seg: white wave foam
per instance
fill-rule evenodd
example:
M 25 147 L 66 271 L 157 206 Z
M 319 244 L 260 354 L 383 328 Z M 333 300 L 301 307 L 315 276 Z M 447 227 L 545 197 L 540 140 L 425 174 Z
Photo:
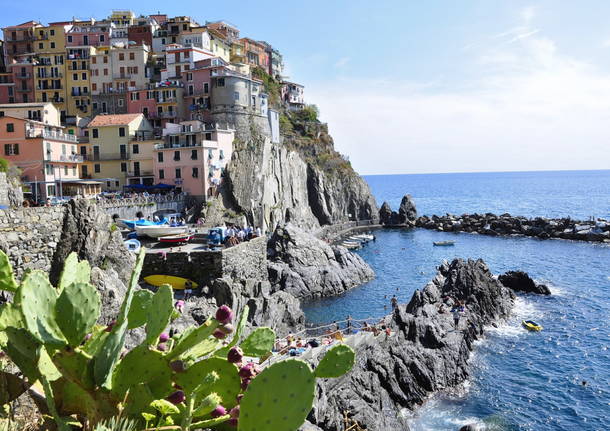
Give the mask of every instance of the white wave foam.
M 534 281 L 538 284 L 543 284 L 550 288 L 551 294 L 551 295 L 556 296 L 565 296 L 566 294 L 565 288 L 558 286 L 551 281 L 550 280 L 542 279 L 535 279 Z
M 535 305 L 535 303 L 528 301 L 522 297 L 517 297 L 514 306 L 512 316 L 506 321 L 496 327 L 492 326 L 489 326 L 485 328 L 487 332 L 501 337 L 516 338 L 526 334 L 521 325 L 522 320 L 531 319 L 533 320 L 541 317 L 542 313 Z

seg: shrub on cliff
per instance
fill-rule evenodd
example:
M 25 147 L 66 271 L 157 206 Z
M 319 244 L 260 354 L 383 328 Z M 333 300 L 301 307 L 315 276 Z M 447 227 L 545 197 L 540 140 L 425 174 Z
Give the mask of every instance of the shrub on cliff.
M 9 171 L 9 163 L 6 159 L 0 158 L 0 172 L 1 172 L 5 173 Z
M 328 351 L 314 371 L 306 362 L 292 359 L 276 362 L 262 369 L 252 363 L 246 363 L 245 357 L 264 358 L 269 357 L 276 335 L 270 328 L 257 328 L 246 337 L 242 337 L 248 313 L 246 306 L 234 328 L 232 311 L 224 305 L 214 315 L 198 327 L 193 327 L 171 337 L 164 331 L 176 314 L 172 289 L 165 284 L 155 293 L 136 289 L 145 255 L 142 249 L 131 277 L 127 293 L 116 320 L 106 327 L 95 324 L 101 313 L 100 295 L 90 281 L 91 270 L 87 261 L 79 261 L 75 252 L 68 256 L 56 287 L 51 285 L 46 274 L 41 270 L 27 271 L 20 283 L 15 279 L 8 257 L 0 250 L 0 289 L 13 293 L 14 301 L 0 307 L 0 346 L 23 375 L 1 372 L 3 403 L 11 402 L 22 394 L 37 380 L 42 384 L 47 413 L 54 421 L 59 431 L 70 431 L 73 425 L 86 430 L 105 430 L 103 423 L 110 423 L 117 417 L 138 422 L 138 429 L 192 430 L 206 428 L 225 429 L 226 424 L 237 426 L 239 430 L 295 430 L 303 423 L 313 404 L 317 378 L 337 377 L 350 370 L 354 362 L 354 352 L 348 346 L 338 345 Z M 144 342 L 127 352 L 123 349 L 127 330 L 145 327 Z
M 281 103 L 281 83 L 279 82 L 266 72 L 263 68 L 259 67 L 252 68 L 252 76 L 259 79 L 263 81 L 265 91 L 268 95 L 269 99 L 269 103 L 272 108 L 278 108 Z

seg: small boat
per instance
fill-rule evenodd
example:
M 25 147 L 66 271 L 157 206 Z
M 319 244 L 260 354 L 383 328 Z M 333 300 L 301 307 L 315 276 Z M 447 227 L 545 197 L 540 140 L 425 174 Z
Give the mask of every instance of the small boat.
M 347 248 L 350 249 L 357 249 L 362 247 L 362 245 L 360 242 L 354 241 L 343 241 L 341 244 L 342 246 Z
M 374 235 L 368 234 L 361 234 L 351 237 L 354 238 L 355 238 L 359 240 L 369 242 L 367 241 L 372 241 L 375 239 Z
M 526 329 L 530 331 L 540 331 L 544 328 L 542 326 L 535 322 L 531 320 L 524 320 L 526 321 L 522 321 L 522 326 Z
M 453 246 L 455 243 L 455 241 L 439 241 L 437 242 L 433 242 L 433 245 L 436 246 Z
M 136 226 L 152 226 L 165 224 L 166 220 L 158 222 L 154 222 L 143 219 L 137 220 L 117 219 L 117 226 L 127 228 L 131 230 L 134 230 Z
M 193 239 L 194 235 L 190 233 L 185 233 L 181 234 L 171 235 L 161 237 L 160 236 L 159 241 L 165 243 L 170 243 L 179 244 L 186 243 Z
M 198 287 L 198 284 L 188 279 L 180 277 L 175 276 L 163 275 L 149 275 L 151 276 L 144 277 L 144 281 L 153 286 L 161 286 L 166 284 L 170 285 L 173 289 L 178 290 L 183 290 L 187 287 L 187 283 L 191 283 L 190 284 L 189 288 L 194 289 Z
M 139 252 L 139 251 L 141 247 L 141 242 L 136 239 L 131 239 L 124 241 L 124 244 L 128 250 L 135 253 Z
M 156 238 L 173 235 L 183 234 L 187 233 L 188 227 L 186 226 L 176 226 L 162 225 L 142 226 L 136 225 L 135 229 L 136 229 L 138 236 L 147 236 L 152 238 Z

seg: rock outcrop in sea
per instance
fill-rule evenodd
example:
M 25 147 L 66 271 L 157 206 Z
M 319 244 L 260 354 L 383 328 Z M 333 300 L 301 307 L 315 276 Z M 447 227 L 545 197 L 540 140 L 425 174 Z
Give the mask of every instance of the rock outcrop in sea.
M 512 216 L 508 214 L 496 215 L 492 213 L 484 214 L 465 214 L 460 216 L 449 214 L 442 216 L 421 216 L 416 221 L 416 227 L 448 232 L 459 232 L 476 233 L 489 236 L 512 235 L 535 237 L 541 239 L 555 238 L 599 242 L 610 242 L 610 222 L 602 219 L 586 221 L 580 221 L 567 218 L 556 219 L 540 217 L 531 219 L 524 217 Z
M 361 257 L 340 246 L 332 246 L 306 232 L 292 224 L 289 223 L 276 229 L 268 244 L 269 274 L 270 281 L 278 290 L 282 290 L 299 299 L 313 298 L 337 295 L 374 278 L 374 271 Z
M 417 218 L 417 212 L 416 207 L 411 195 L 406 195 L 402 198 L 398 213 L 392 210 L 388 202 L 384 202 L 379 212 L 379 219 L 381 224 L 385 226 L 396 226 L 413 227 Z
M 483 335 L 485 326 L 506 318 L 513 307 L 514 293 L 493 277 L 483 260 L 456 260 L 439 266 L 437 276 L 421 290 L 417 290 L 408 304 L 399 306 L 386 320 L 393 333 L 389 338 L 384 334 L 372 336 L 356 346 L 356 364 L 349 374 L 337 380 L 329 380 L 319 384 L 315 409 L 309 417 L 309 421 L 326 431 L 343 431 L 343 414 L 346 410 L 364 428 L 371 431 L 394 430 L 407 430 L 406 413 L 420 405 L 434 392 L 448 390 L 461 384 L 470 376 L 469 357 L 474 347 L 472 343 Z M 450 310 L 455 301 L 464 301 L 467 313 L 460 323 L 459 330 L 455 330 Z
M 517 292 L 531 293 L 547 295 L 552 294 L 547 285 L 537 283 L 526 273 L 522 271 L 508 271 L 498 277 L 499 281 L 507 287 Z

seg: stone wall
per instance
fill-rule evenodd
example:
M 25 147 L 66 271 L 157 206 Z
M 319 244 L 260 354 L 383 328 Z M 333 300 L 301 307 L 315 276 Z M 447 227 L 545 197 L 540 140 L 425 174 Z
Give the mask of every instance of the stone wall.
M 58 241 L 61 236 L 65 209 L 62 205 L 52 207 L 40 207 L 0 210 L 0 248 L 6 251 L 19 277 L 25 268 L 49 270 Z
M 23 192 L 20 185 L 19 181 L 15 178 L 9 178 L 6 173 L 0 171 L 0 207 L 21 207 L 23 200 Z
M 267 280 L 266 237 L 261 237 L 227 249 L 216 251 L 175 252 L 163 254 L 150 251 L 146 256 L 142 273 L 142 277 L 157 274 L 178 276 L 190 279 L 202 285 L 210 284 L 213 279 L 230 277 L 236 280 L 240 279 Z
M 130 219 L 134 219 L 137 212 L 142 212 L 145 217 L 152 217 L 154 212 L 163 209 L 171 209 L 181 213 L 185 207 L 185 203 L 183 199 L 172 200 L 154 201 L 124 199 L 125 200 L 112 201 L 106 202 L 102 201 L 101 205 L 106 213 L 110 215 L 118 214 L 119 218 Z

